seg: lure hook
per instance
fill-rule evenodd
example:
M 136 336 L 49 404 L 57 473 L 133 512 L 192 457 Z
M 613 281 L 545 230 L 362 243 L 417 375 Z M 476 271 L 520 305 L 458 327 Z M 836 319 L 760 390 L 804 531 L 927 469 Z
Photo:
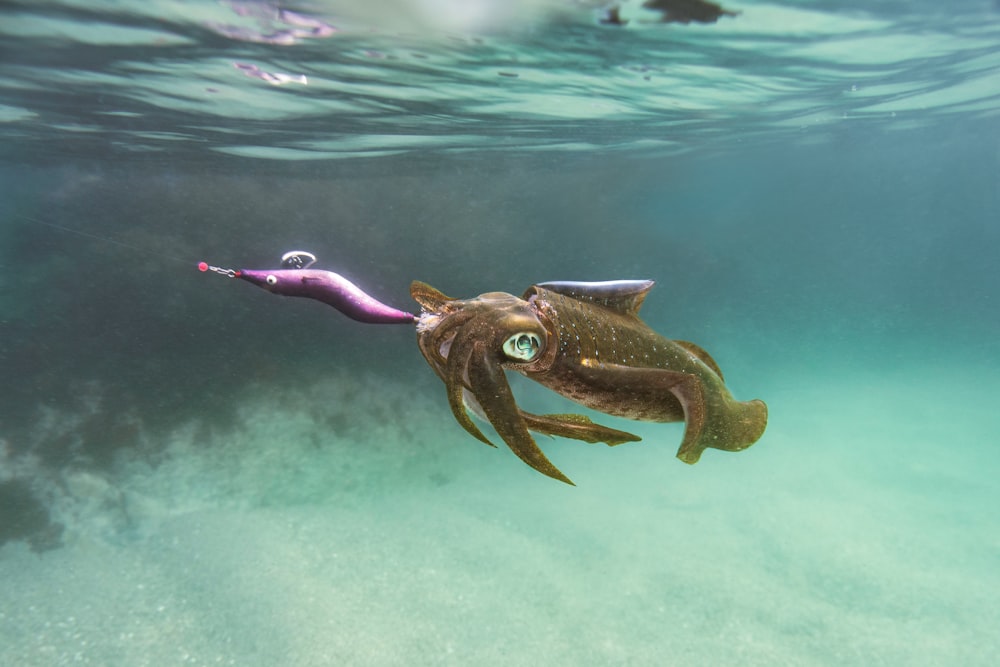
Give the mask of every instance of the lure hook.
M 235 269 L 231 269 L 210 265 L 204 261 L 198 262 L 198 269 L 202 272 L 206 272 L 211 271 L 229 278 L 236 278 L 240 276 L 240 271 Z

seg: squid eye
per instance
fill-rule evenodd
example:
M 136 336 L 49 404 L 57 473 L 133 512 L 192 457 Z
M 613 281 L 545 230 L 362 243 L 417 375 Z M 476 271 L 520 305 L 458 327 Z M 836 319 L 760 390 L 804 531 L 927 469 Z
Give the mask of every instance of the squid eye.
M 503 352 L 509 358 L 521 361 L 531 361 L 537 356 L 541 349 L 541 342 L 539 336 L 533 333 L 517 333 L 506 340 L 503 345 Z
M 277 284 L 278 280 L 276 276 L 274 275 L 268 275 L 265 280 L 268 285 L 273 286 Z

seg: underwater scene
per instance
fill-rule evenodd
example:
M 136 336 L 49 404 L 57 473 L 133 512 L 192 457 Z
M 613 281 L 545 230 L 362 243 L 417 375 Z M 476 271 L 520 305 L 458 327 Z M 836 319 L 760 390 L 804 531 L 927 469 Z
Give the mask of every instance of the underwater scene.
M 488 665 L 989 666 L 1000 652 L 1000 3 L 990 0 L 620 0 L 7 0 L 0 15 L 0 665 Z

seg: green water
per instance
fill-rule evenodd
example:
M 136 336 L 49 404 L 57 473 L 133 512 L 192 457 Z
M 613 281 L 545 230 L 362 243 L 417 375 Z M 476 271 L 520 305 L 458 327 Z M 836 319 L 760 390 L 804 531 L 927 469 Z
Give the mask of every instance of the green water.
M 972 0 L 958 4 L 726 3 L 743 13 L 709 25 L 600 25 L 588 6 L 552 4 L 317 3 L 281 9 L 264 3 L 9 3 L 0 10 L 0 378 L 0 664 L 482 665 L 990 665 L 998 649 L 1000 551 L 997 477 L 1000 194 L 996 9 Z M 771 419 L 762 440 L 743 453 L 708 451 L 695 467 L 674 459 L 684 427 L 587 415 L 644 439 L 615 447 L 538 437 L 547 456 L 578 485 L 572 488 L 535 473 L 504 447 L 490 449 L 461 430 L 409 327 L 362 326 L 321 304 L 272 296 L 247 284 L 196 271 L 199 260 L 225 267 L 269 268 L 290 249 L 306 249 L 386 303 L 412 310 L 407 286 L 415 278 L 462 298 L 552 280 L 654 279 L 642 318 L 667 337 L 698 342 L 717 360 L 735 397 L 767 401 Z M 581 410 L 523 378 L 510 378 L 520 406 L 534 413 Z M 293 76 L 278 86 L 259 72 Z

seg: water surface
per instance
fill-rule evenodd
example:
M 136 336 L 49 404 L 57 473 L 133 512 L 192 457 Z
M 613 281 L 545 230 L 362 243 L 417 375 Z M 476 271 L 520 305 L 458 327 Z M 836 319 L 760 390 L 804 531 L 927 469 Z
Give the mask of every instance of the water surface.
M 651 24 L 629 3 L 626 26 L 601 25 L 599 9 L 582 3 L 386 2 L 279 5 L 247 2 L 6 2 L 0 13 L 0 507 L 0 664 L 282 664 L 989 665 L 996 654 L 1000 560 L 997 478 L 1000 195 L 1000 15 L 992 2 L 727 2 L 738 14 L 705 25 Z M 589 416 L 644 438 L 615 448 L 540 437 L 544 452 L 578 484 L 573 489 L 537 474 L 505 449 L 488 449 L 463 432 L 407 327 L 364 326 L 316 303 L 274 297 L 241 282 L 197 272 L 197 261 L 265 269 L 300 247 L 397 308 L 413 308 L 407 285 L 419 278 L 458 298 L 554 280 L 655 279 L 642 317 L 665 336 L 696 341 L 716 357 L 735 396 L 768 401 L 771 422 L 761 441 L 742 454 L 710 451 L 692 468 L 673 458 L 684 427 Z M 525 381 L 512 384 L 529 411 L 569 412 L 577 407 Z

